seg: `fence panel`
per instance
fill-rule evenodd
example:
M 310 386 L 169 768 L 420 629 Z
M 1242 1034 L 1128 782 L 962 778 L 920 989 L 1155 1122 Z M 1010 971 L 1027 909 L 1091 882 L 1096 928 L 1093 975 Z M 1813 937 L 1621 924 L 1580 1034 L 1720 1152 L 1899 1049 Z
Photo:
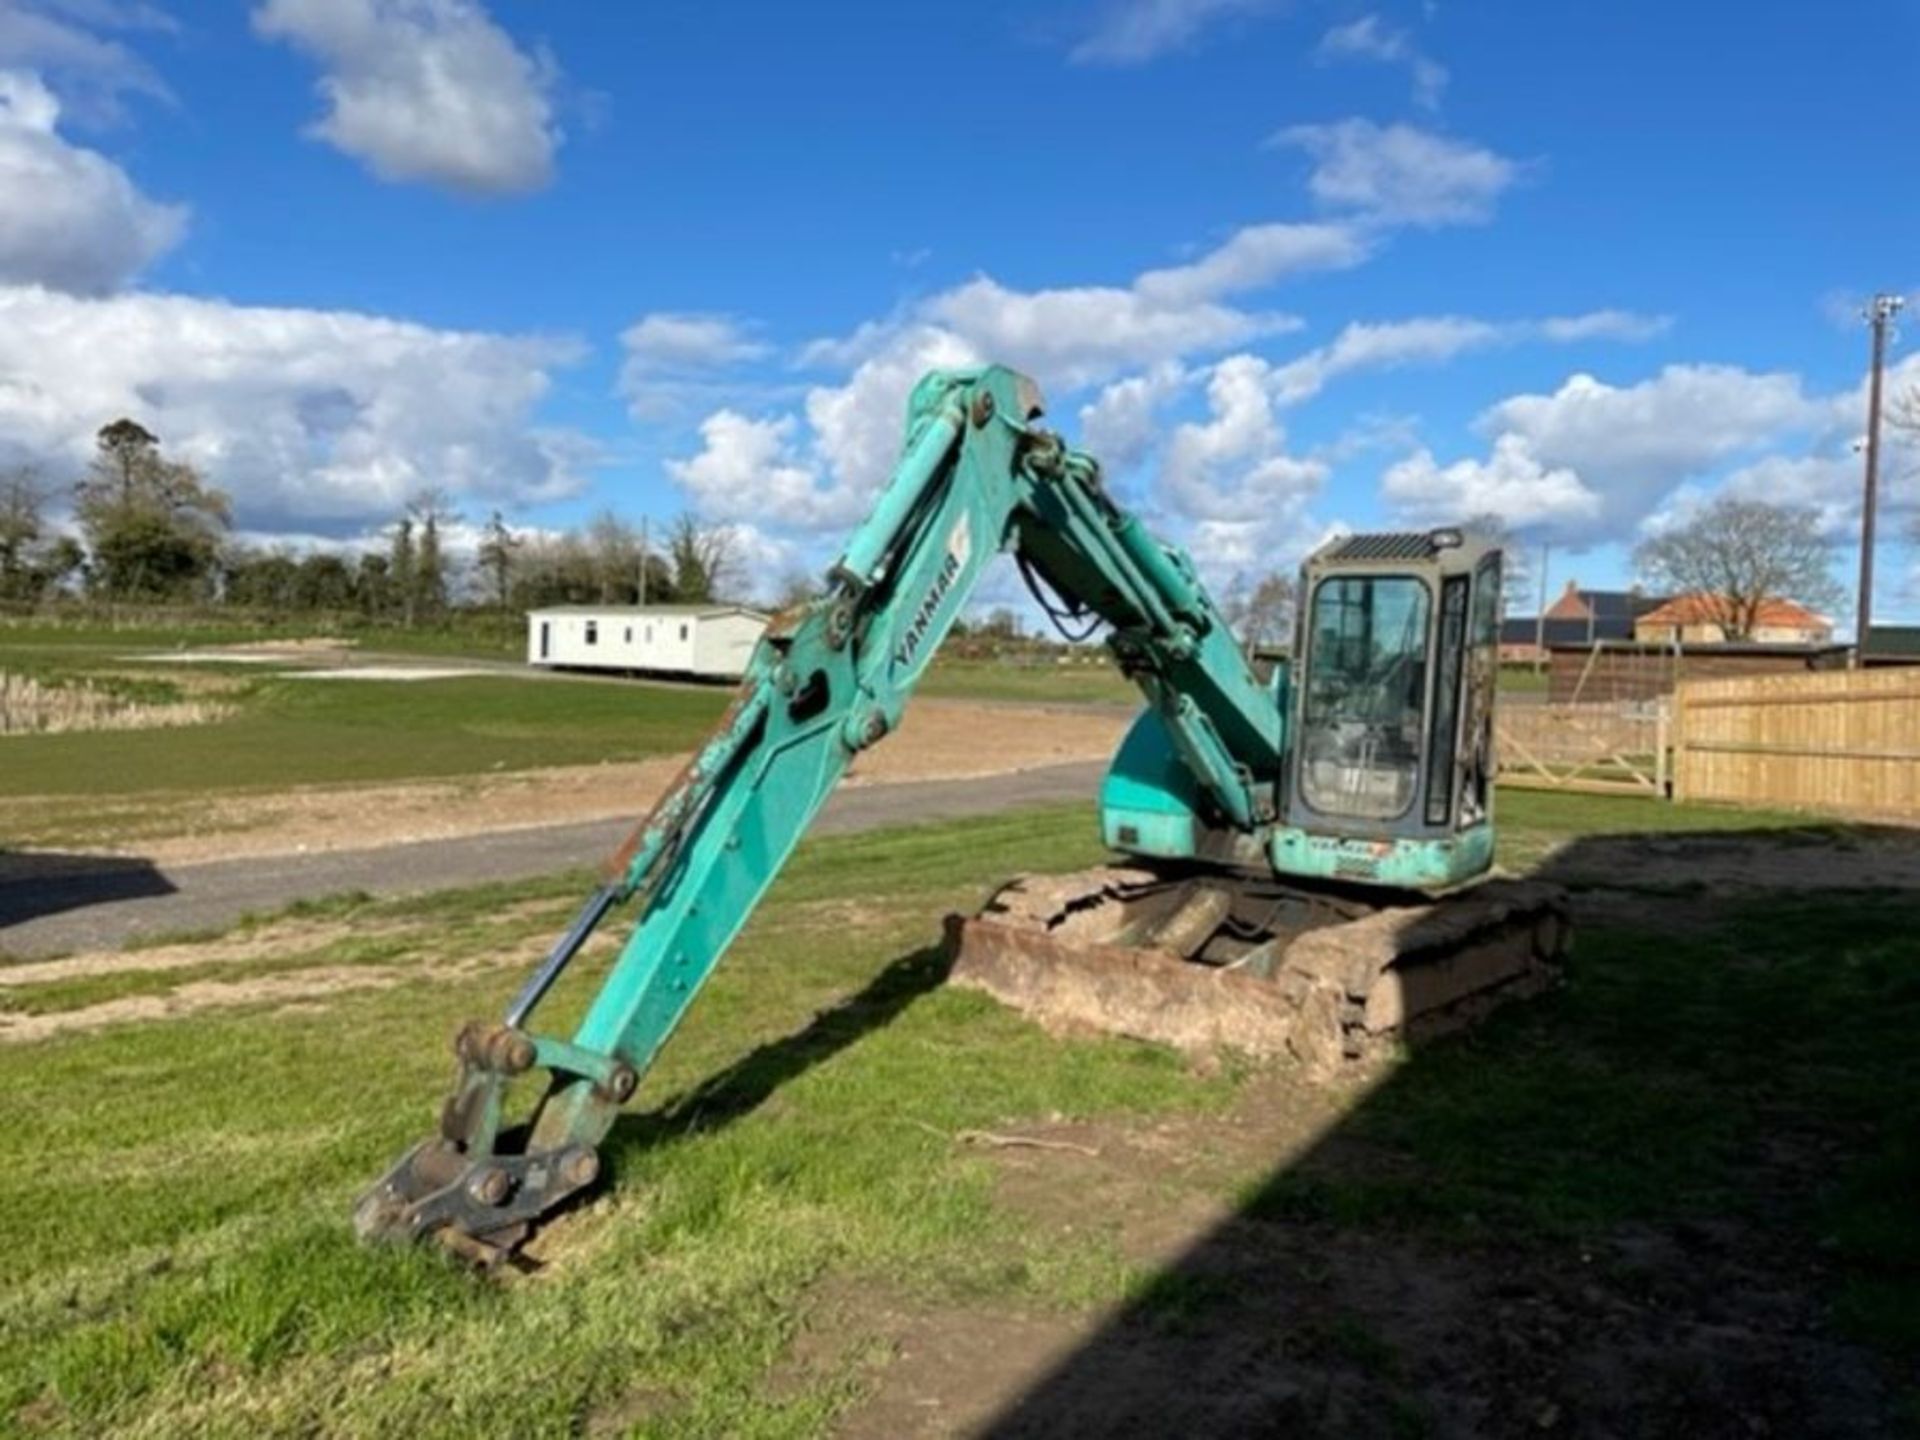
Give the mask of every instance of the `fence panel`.
M 1496 734 L 1500 783 L 1522 787 L 1661 797 L 1666 795 L 1667 707 L 1663 701 L 1586 704 L 1554 704 L 1521 696 L 1503 696 L 1497 713 Z
M 1678 693 L 1675 747 L 1675 798 L 1827 809 L 1902 818 L 1920 818 L 1920 669 L 1899 668 L 1682 683 Z

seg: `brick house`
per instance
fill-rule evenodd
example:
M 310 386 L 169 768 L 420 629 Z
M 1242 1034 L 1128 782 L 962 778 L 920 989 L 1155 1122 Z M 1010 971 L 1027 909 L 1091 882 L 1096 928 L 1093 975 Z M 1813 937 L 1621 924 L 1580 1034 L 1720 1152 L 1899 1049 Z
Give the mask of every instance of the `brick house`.
M 1561 595 L 1546 610 L 1543 625 L 1539 616 L 1512 617 L 1503 622 L 1499 655 L 1504 664 L 1542 661 L 1555 646 L 1590 646 L 1596 641 L 1626 641 L 1634 639 L 1636 617 L 1662 603 L 1636 590 L 1606 591 L 1582 589 L 1576 581 L 1568 581 Z
M 1643 643 L 1724 644 L 1729 640 L 1727 623 L 1734 607 L 1725 597 L 1700 593 L 1678 595 L 1634 617 L 1632 638 Z M 1787 599 L 1766 598 L 1758 605 L 1750 633 L 1739 638 L 1747 644 L 1823 646 L 1832 642 L 1833 622 Z

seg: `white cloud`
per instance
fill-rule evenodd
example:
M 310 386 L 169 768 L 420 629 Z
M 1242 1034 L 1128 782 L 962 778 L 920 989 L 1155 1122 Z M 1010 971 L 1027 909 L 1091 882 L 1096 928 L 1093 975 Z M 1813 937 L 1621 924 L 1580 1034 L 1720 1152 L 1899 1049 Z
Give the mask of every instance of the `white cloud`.
M 680 312 L 655 312 L 642 317 L 621 334 L 621 342 L 631 367 L 646 372 L 675 369 L 718 367 L 765 357 L 770 347 L 752 339 L 734 318 L 719 314 Z
M 1368 258 L 1370 242 L 1351 227 L 1333 224 L 1279 222 L 1242 227 L 1224 243 L 1190 264 L 1143 272 L 1131 287 L 1142 300 L 1158 306 L 1184 306 L 1217 299 L 1225 295 L 1263 288 L 1295 273 L 1350 268 Z
M 78 119 L 111 123 L 121 117 L 121 96 L 132 93 L 158 99 L 170 98 L 167 88 L 150 66 L 118 39 L 109 38 L 103 31 L 170 31 L 176 28 L 169 17 L 150 5 L 113 0 L 5 0 L 0 5 L 0 69 L 27 69 L 54 81 Z
M 1318 393 L 1330 379 L 1356 370 L 1391 367 L 1407 363 L 1443 361 L 1469 349 L 1487 346 L 1506 338 L 1509 329 L 1490 322 L 1464 317 L 1440 316 L 1381 323 L 1351 323 L 1330 344 L 1311 351 L 1273 370 L 1271 385 L 1280 402 L 1294 405 Z
M 1684 487 L 1710 479 L 1725 466 L 1751 456 L 1747 486 L 1827 474 L 1828 468 L 1766 465 L 1760 452 L 1797 437 L 1814 447 L 1831 442 L 1830 405 L 1809 397 L 1797 376 L 1713 365 L 1674 365 L 1633 386 L 1614 386 L 1585 373 L 1572 376 L 1554 393 L 1514 396 L 1491 407 L 1475 423 L 1491 440 L 1490 456 L 1442 465 L 1422 450 L 1387 471 L 1382 494 L 1400 509 L 1431 519 L 1450 513 L 1492 511 L 1516 525 L 1536 526 L 1585 543 L 1624 539 L 1686 497 Z
M 738 520 L 753 516 L 772 516 L 789 525 L 808 527 L 834 521 L 832 498 L 819 488 L 819 472 L 792 453 L 797 422 L 792 415 L 756 419 L 728 409 L 710 414 L 700 425 L 702 450 L 690 459 L 668 461 L 668 472 L 706 518 Z
M 1274 414 L 1270 367 L 1255 355 L 1236 355 L 1215 365 L 1207 386 L 1208 419 L 1179 425 L 1168 440 L 1160 474 L 1160 495 L 1178 517 L 1214 527 L 1210 543 L 1195 546 L 1197 556 L 1210 573 L 1222 567 L 1221 553 L 1239 554 L 1240 547 L 1257 534 L 1273 534 L 1298 524 L 1307 503 L 1325 481 L 1326 467 L 1319 461 L 1287 454 L 1285 433 Z
M 578 346 L 562 341 L 443 330 L 362 314 L 240 306 L 213 300 L 141 294 L 84 300 L 36 288 L 0 288 L 0 430 L 14 458 L 36 458 L 54 472 L 74 473 L 90 454 L 97 428 L 123 415 L 137 419 L 235 499 L 237 523 L 256 530 L 327 530 L 342 534 L 390 518 L 412 492 L 433 484 L 459 500 L 507 506 L 575 493 L 592 447 L 578 434 L 538 429 L 533 416 L 549 387 L 551 370 L 577 358 Z
M 157 203 L 144 196 L 122 170 L 99 153 L 70 144 L 57 131 L 61 107 L 36 74 L 0 70 L 0 283 L 32 283 L 81 294 L 103 293 L 119 287 L 176 243 L 186 227 L 186 208 Z
M 863 517 L 898 459 L 911 389 L 928 370 L 966 368 L 982 364 L 987 357 L 963 338 L 936 327 L 918 327 L 897 337 L 886 349 L 861 363 L 844 385 L 815 387 L 806 395 L 805 412 L 819 458 L 830 477 L 833 490 L 833 524 Z
M 1591 339 L 1642 341 L 1658 337 L 1671 329 L 1672 317 L 1664 315 L 1649 315 L 1615 309 L 1603 309 L 1575 316 L 1547 318 L 1539 323 L 1539 330 L 1545 338 L 1557 342 L 1576 342 Z
M 1613 309 L 1577 316 L 1503 322 L 1456 316 L 1420 317 L 1399 321 L 1349 323 L 1330 344 L 1310 351 L 1274 369 L 1272 382 L 1278 402 L 1295 405 L 1317 394 L 1331 379 L 1358 370 L 1391 368 L 1412 363 L 1441 363 L 1471 350 L 1542 340 L 1558 344 L 1591 339 L 1641 340 L 1663 332 L 1667 320 Z
M 1500 435 L 1486 461 L 1466 459 L 1441 467 L 1424 447 L 1389 468 L 1382 478 L 1382 496 L 1413 523 L 1426 525 L 1453 522 L 1480 515 L 1495 515 L 1517 529 L 1548 522 L 1562 525 L 1597 515 L 1601 501 L 1570 468 L 1545 468 L 1518 434 Z
M 1190 44 L 1206 26 L 1220 19 L 1270 8 L 1273 0 L 1108 0 L 1093 30 L 1073 48 L 1069 57 L 1079 63 L 1118 65 L 1140 64 Z
M 1229 296 L 1266 288 L 1299 273 L 1357 265 L 1368 255 L 1367 237 L 1343 225 L 1274 223 L 1244 227 L 1188 264 L 1146 270 L 1127 285 L 1091 285 L 1015 290 L 985 274 L 921 300 L 902 316 L 862 325 L 847 337 L 814 341 L 800 355 L 804 364 L 855 365 L 904 343 L 911 348 L 915 332 L 938 327 L 975 352 L 1028 371 L 1052 386 L 1072 389 L 1099 382 L 1126 368 L 1152 365 L 1200 352 L 1217 351 L 1299 328 L 1297 317 L 1225 304 Z
M 698 402 L 714 403 L 743 389 L 717 377 L 730 368 L 767 357 L 773 348 L 757 339 L 735 318 L 720 314 L 689 312 L 656 312 L 642 317 L 620 335 L 625 357 L 616 387 L 636 419 L 661 420 L 672 418 Z
M 805 433 L 796 414 L 751 417 L 731 408 L 713 413 L 700 425 L 701 447 L 693 456 L 668 462 L 669 473 L 703 517 L 812 531 L 843 529 L 866 514 L 898 458 L 910 390 L 928 369 L 977 366 L 982 358 L 965 342 L 939 327 L 921 326 L 896 334 L 888 344 L 860 363 L 844 385 L 814 387 L 805 395 Z
M 1799 378 L 1785 373 L 1762 374 L 1722 365 L 1673 365 L 1635 386 L 1615 387 L 1586 374 L 1573 375 L 1554 394 L 1515 396 L 1491 408 L 1478 424 L 1485 433 L 1517 433 L 1549 465 L 1572 467 L 1615 499 L 1641 501 L 1743 450 L 1817 423 L 1820 408 L 1806 396 Z
M 1308 185 L 1316 199 L 1330 208 L 1352 211 L 1379 222 L 1430 226 L 1483 221 L 1490 218 L 1495 201 L 1520 177 L 1521 166 L 1489 149 L 1403 124 L 1382 126 L 1365 119 L 1351 118 L 1337 123 L 1293 126 L 1276 133 L 1269 144 L 1303 150 L 1315 161 Z
M 547 57 L 524 53 L 476 0 L 266 0 L 253 14 L 254 28 L 264 37 L 287 41 L 317 58 L 324 70 L 317 86 L 329 109 L 307 132 L 364 162 L 384 181 L 423 181 L 473 195 L 534 191 L 549 182 L 561 135 L 552 114 L 553 64 Z
M 1200 351 L 1222 349 L 1298 327 L 1299 321 L 1289 316 L 1253 313 L 1208 301 L 1166 306 L 1151 301 L 1134 288 L 1088 286 L 1024 292 L 1012 290 L 985 276 L 936 297 L 924 307 L 923 314 L 982 352 L 1068 389 L 1096 382 L 1124 365 L 1149 364 Z
M 1406 30 L 1385 25 L 1378 15 L 1369 13 L 1355 21 L 1327 30 L 1316 49 L 1316 58 L 1323 63 L 1345 59 L 1359 59 L 1406 66 L 1412 78 L 1414 102 L 1425 109 L 1436 109 L 1450 77 L 1446 68 L 1419 50 Z
M 1158 411 L 1188 386 L 1193 377 L 1176 362 L 1165 362 L 1149 371 L 1110 383 L 1079 411 L 1080 444 L 1103 463 L 1110 473 L 1129 470 L 1147 454 L 1157 437 Z

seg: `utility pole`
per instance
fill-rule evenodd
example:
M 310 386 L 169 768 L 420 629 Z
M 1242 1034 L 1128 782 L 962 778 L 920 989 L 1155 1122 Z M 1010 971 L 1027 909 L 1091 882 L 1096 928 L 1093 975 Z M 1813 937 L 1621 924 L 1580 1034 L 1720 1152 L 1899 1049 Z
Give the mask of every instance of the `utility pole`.
M 647 605 L 648 595 L 649 520 L 644 515 L 641 524 L 641 534 L 639 551 L 638 604 L 643 608 Z
M 1871 620 L 1882 386 L 1887 333 L 1893 318 L 1904 303 L 1901 296 L 1883 293 L 1876 295 L 1864 313 L 1871 330 L 1871 360 L 1865 454 L 1860 566 L 1854 667 L 1863 665 Z

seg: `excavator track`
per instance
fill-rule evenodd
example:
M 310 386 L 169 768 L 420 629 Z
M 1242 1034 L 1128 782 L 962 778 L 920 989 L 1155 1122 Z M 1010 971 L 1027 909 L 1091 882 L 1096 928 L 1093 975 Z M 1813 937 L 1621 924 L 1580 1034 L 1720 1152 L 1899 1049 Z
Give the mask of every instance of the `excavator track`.
M 1296 886 L 1276 879 L 1115 866 L 1070 875 L 1020 877 L 999 890 L 976 917 L 947 917 L 951 983 L 991 995 L 1056 1030 L 1105 1030 L 1194 1052 L 1230 1050 L 1261 1057 L 1288 1056 L 1321 1074 L 1378 1058 L 1395 1046 L 1468 1025 L 1501 1002 L 1537 994 L 1555 984 L 1571 935 L 1567 898 L 1557 886 L 1500 878 L 1439 898 L 1410 897 L 1398 903 Z

